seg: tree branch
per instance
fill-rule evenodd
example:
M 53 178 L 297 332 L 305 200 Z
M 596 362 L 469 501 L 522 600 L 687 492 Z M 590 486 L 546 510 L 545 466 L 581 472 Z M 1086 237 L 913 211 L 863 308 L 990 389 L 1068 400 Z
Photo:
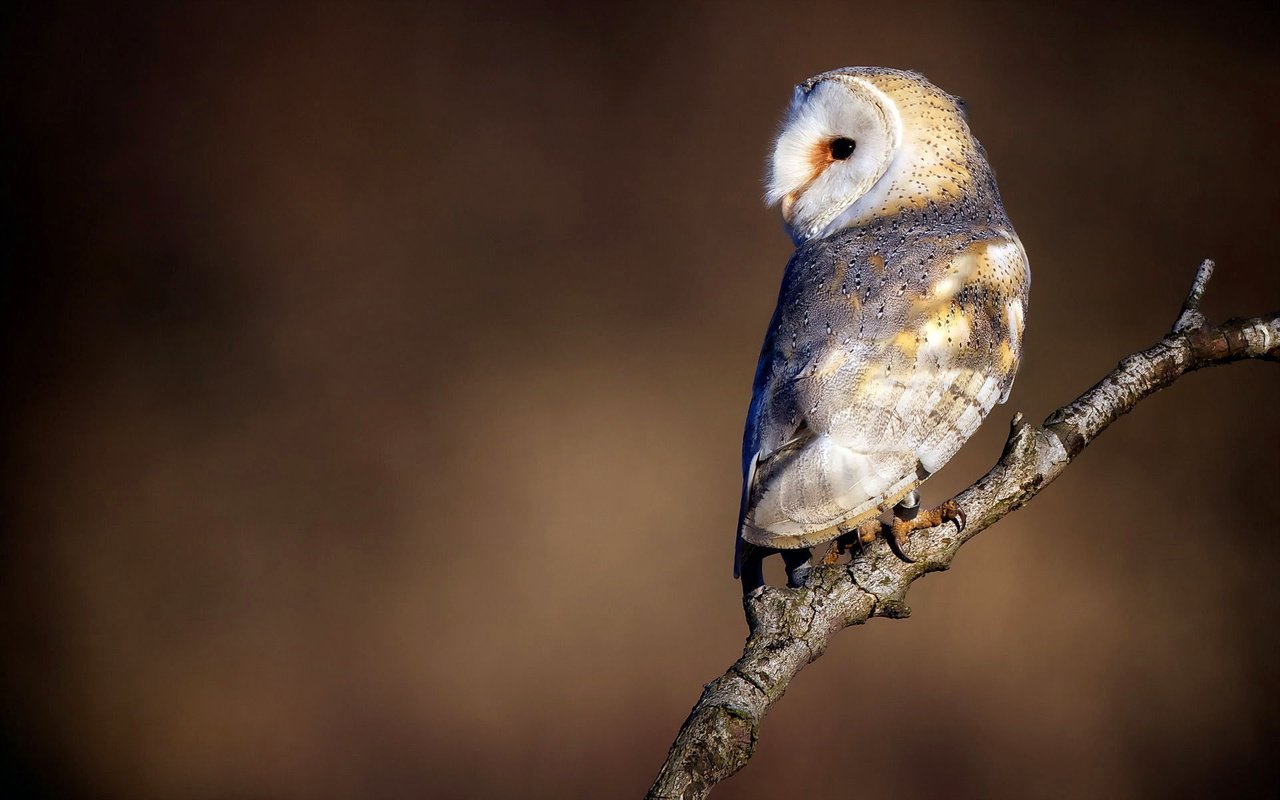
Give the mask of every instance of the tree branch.
M 750 632 L 741 658 L 707 686 L 680 730 L 647 798 L 705 798 L 716 784 L 740 770 L 752 756 L 764 715 L 782 696 L 798 672 L 821 655 L 834 633 L 874 616 L 898 618 L 910 615 L 904 599 L 912 582 L 930 572 L 947 569 L 960 546 L 986 528 L 1027 503 L 1063 472 L 1070 462 L 1110 424 L 1152 394 L 1196 369 L 1247 359 L 1280 360 L 1280 311 L 1248 320 L 1233 319 L 1217 327 L 1208 326 L 1198 307 L 1213 270 L 1213 262 L 1204 260 L 1171 332 L 1152 347 L 1123 359 L 1113 371 L 1072 402 L 1054 411 L 1039 427 L 1025 422 L 1015 413 L 1007 443 L 998 462 L 985 476 L 953 498 L 967 516 L 967 528 L 958 532 L 953 522 L 914 533 L 910 541 L 914 564 L 897 559 L 882 540 L 869 546 L 849 564 L 815 566 L 803 589 L 769 588 L 743 602 Z

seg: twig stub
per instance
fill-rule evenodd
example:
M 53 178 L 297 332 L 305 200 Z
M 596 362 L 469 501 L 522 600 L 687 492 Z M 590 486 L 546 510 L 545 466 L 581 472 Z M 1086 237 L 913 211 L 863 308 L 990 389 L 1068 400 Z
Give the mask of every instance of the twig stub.
M 1183 334 L 1207 327 L 1207 320 L 1200 311 L 1199 307 L 1215 268 L 1215 262 L 1210 259 L 1204 259 L 1198 268 L 1191 287 L 1182 307 L 1180 314 L 1171 331 L 1177 334 Z

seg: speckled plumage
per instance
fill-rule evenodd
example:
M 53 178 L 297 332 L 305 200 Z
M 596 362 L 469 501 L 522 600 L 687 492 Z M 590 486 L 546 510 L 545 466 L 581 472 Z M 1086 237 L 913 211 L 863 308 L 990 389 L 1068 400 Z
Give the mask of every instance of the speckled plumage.
M 788 227 L 799 246 L 787 265 L 758 366 L 744 439 L 744 487 L 737 563 L 742 559 L 742 543 L 779 548 L 809 547 L 833 539 L 890 507 L 950 459 L 997 403 L 1006 400 L 1018 366 L 1030 278 L 1025 253 L 1004 211 L 984 151 L 971 134 L 960 103 L 913 72 L 852 67 L 820 75 L 800 85 L 775 150 L 769 198 L 781 202 Z M 869 141 L 885 151 L 843 163 L 826 154 L 837 137 Z

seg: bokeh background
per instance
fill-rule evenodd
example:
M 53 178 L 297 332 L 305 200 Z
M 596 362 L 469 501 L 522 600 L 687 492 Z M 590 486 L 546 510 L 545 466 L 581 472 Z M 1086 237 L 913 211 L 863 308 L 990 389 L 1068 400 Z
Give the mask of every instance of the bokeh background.
M 4 14 L 5 181 L 3 527 L 0 533 L 0 767 L 9 797 L 128 798 L 640 797 L 701 687 L 738 656 L 745 628 L 730 565 L 741 430 L 756 356 L 790 244 L 760 200 L 762 161 L 794 82 L 848 63 L 914 68 L 965 99 L 1035 271 L 1025 362 L 1010 402 L 926 489 L 934 503 L 979 477 L 996 458 L 1015 409 L 1038 420 L 1169 327 L 1200 257 L 1220 262 L 1205 308 L 1214 319 L 1280 308 L 1275 242 L 1280 201 L 1280 36 L 1265 6 L 1163 6 L 898 3 L 529 5 L 471 0 L 449 4 L 12 5 Z M 1279 367 L 1253 362 L 1191 375 L 1118 422 L 1044 495 L 967 546 L 950 571 L 915 586 L 912 618 L 845 631 L 768 717 L 754 762 L 718 790 L 719 797 L 1276 797 L 1280 722 Z

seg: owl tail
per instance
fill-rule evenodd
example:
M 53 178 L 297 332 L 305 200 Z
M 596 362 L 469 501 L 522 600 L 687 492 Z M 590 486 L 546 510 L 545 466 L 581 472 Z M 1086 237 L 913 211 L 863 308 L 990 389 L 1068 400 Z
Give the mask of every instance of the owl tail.
M 741 496 L 737 530 L 735 536 L 735 548 L 733 576 L 736 580 L 741 577 L 743 568 L 750 546 L 742 537 L 742 529 L 754 481 L 759 455 L 758 451 L 746 465 Z
M 917 458 L 910 452 L 884 452 L 859 453 L 823 437 L 816 440 L 798 457 L 772 471 L 760 468 L 762 488 L 746 514 L 743 529 L 747 544 L 781 548 L 809 547 L 831 540 L 841 534 L 837 527 L 851 525 L 876 514 L 915 486 Z

